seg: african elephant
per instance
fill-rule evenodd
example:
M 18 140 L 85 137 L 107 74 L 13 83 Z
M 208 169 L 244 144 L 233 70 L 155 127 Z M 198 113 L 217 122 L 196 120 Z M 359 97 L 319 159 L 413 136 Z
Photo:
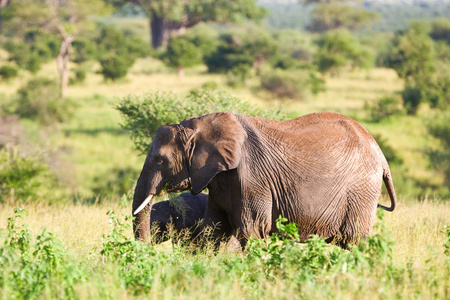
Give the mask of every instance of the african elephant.
M 396 207 L 396 196 L 388 164 L 381 150 L 369 132 L 353 119 L 337 113 L 326 112 L 309 114 L 292 120 L 276 121 L 229 113 L 215 113 L 184 120 L 179 124 L 160 127 L 156 132 L 136 186 L 133 200 L 134 234 L 137 239 L 146 240 L 148 236 L 149 216 L 153 196 L 159 194 L 164 187 L 169 191 L 191 190 L 192 194 L 197 194 L 207 187 L 209 191 L 209 199 L 202 226 L 215 225 L 215 236 L 227 236 L 232 245 L 239 241 L 243 248 L 250 237 L 265 238 L 271 233 L 277 231 L 276 220 L 280 215 L 297 224 L 301 239 L 306 240 L 312 233 L 330 240 L 339 239 L 341 244 L 358 243 L 360 238 L 369 234 L 375 219 L 377 204 L 383 180 L 391 200 L 391 207 L 377 205 L 391 212 Z
M 183 193 L 177 196 L 176 201 L 172 200 L 161 201 L 153 205 L 150 215 L 150 230 L 153 234 L 157 243 L 165 241 L 169 238 L 167 234 L 169 230 L 170 222 L 176 232 L 180 232 L 185 229 L 189 230 L 193 234 L 198 223 L 203 217 L 206 210 L 208 199 L 208 194 L 200 193 L 197 196 L 190 193 Z

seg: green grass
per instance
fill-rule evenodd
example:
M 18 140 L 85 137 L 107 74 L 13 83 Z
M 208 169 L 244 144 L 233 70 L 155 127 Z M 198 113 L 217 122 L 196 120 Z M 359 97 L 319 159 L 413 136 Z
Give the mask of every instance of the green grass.
M 15 239 L 11 240 L 11 228 L 7 229 L 7 219 L 14 216 L 13 205 L 2 205 L 0 212 L 0 248 L 3 279 L 0 273 L 0 294 L 9 299 L 16 292 L 40 298 L 113 298 L 153 298 L 210 299 L 257 298 L 269 295 L 274 299 L 307 298 L 321 298 L 346 299 L 350 298 L 379 299 L 408 299 L 417 297 L 423 299 L 448 299 L 450 291 L 450 257 L 445 254 L 445 246 L 450 247 L 450 230 L 443 227 L 450 219 L 450 208 L 444 203 L 426 201 L 421 203 L 403 204 L 393 213 L 384 213 L 384 221 L 377 220 L 372 237 L 364 241 L 361 246 L 349 252 L 316 239 L 307 244 L 299 244 L 275 236 L 266 244 L 262 245 L 257 241 L 252 241 L 245 253 L 214 252 L 207 249 L 193 253 L 189 247 L 172 246 L 169 241 L 154 247 L 134 242 L 131 238 L 131 222 L 124 217 L 130 213 L 129 208 L 112 203 L 91 206 L 79 205 L 52 206 L 31 204 L 13 229 Z M 43 287 L 41 291 L 30 291 L 29 286 L 14 280 L 17 274 L 26 275 L 25 282 L 37 277 Z M 47 229 L 46 239 L 37 240 L 43 226 Z M 17 261 L 17 265 L 9 265 L 8 258 Z M 112 208 L 115 213 L 107 215 L 106 211 Z M 281 231 L 289 235 L 289 227 Z M 24 270 L 17 267 L 26 262 Z

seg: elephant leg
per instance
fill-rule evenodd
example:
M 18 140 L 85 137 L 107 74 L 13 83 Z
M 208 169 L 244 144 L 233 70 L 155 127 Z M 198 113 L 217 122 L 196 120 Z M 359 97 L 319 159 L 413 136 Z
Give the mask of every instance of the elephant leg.
M 227 213 L 220 209 L 214 206 L 214 204 L 208 203 L 203 222 L 199 229 L 201 233 L 199 236 L 202 239 L 201 244 L 205 244 L 207 240 L 213 240 L 216 246 L 220 245 L 220 241 L 231 236 L 232 228 L 229 223 Z
M 353 244 L 357 244 L 362 237 L 368 236 L 375 221 L 377 202 L 377 198 L 369 196 L 364 197 L 364 195 L 359 197 L 352 195 L 348 202 L 348 207 L 343 221 L 339 229 L 340 237 L 335 241 L 342 245 Z
M 241 245 L 242 249 L 244 249 L 250 237 L 261 239 L 262 238 L 266 239 L 269 235 L 272 230 L 272 209 L 271 205 L 260 205 L 256 207 L 248 206 L 244 206 L 241 211 L 240 215 L 234 215 L 229 221 L 234 230 L 232 234 L 237 238 Z

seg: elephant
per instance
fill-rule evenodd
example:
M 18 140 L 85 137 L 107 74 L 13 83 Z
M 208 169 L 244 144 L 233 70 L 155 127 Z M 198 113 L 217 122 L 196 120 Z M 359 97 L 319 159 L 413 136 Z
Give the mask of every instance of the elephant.
M 224 112 L 186 119 L 177 124 L 158 127 L 135 188 L 132 211 L 135 216 L 133 227 L 135 239 L 146 241 L 148 237 L 149 219 L 153 196 L 158 194 L 164 189 L 175 192 L 189 190 L 195 195 L 208 187 L 209 197 L 202 227 L 211 226 L 215 237 L 225 237 L 229 243 L 244 248 L 249 238 L 266 238 L 272 233 L 277 232 L 276 221 L 279 215 L 297 224 L 301 242 L 306 240 L 313 234 L 324 238 L 328 242 L 338 241 L 339 245 L 357 244 L 361 238 L 369 235 L 375 220 L 377 206 L 389 211 L 395 210 L 397 200 L 389 165 L 376 141 L 364 127 L 354 120 L 342 114 L 331 112 L 313 113 L 289 120 L 278 121 Z M 378 204 L 383 180 L 390 198 L 390 207 Z
M 177 196 L 176 200 L 167 200 L 156 203 L 153 205 L 150 215 L 150 230 L 153 234 L 154 240 L 157 243 L 163 242 L 169 239 L 168 233 L 169 229 L 169 226 L 173 226 L 174 231 L 179 233 L 184 230 L 188 230 L 193 238 L 197 224 L 201 221 L 206 210 L 208 199 L 208 194 L 202 193 L 193 196 L 191 193 L 183 193 Z

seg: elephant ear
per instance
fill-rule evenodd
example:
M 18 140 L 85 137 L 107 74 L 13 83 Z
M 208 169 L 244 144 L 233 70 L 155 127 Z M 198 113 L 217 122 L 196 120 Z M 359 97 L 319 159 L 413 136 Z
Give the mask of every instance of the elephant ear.
M 189 159 L 189 171 L 191 182 L 192 192 L 196 194 L 200 193 L 219 172 L 230 170 L 238 167 L 242 153 L 242 146 L 247 136 L 246 133 L 234 115 L 230 113 L 216 113 L 188 120 L 192 125 L 194 132 L 190 140 L 189 151 L 188 155 Z

